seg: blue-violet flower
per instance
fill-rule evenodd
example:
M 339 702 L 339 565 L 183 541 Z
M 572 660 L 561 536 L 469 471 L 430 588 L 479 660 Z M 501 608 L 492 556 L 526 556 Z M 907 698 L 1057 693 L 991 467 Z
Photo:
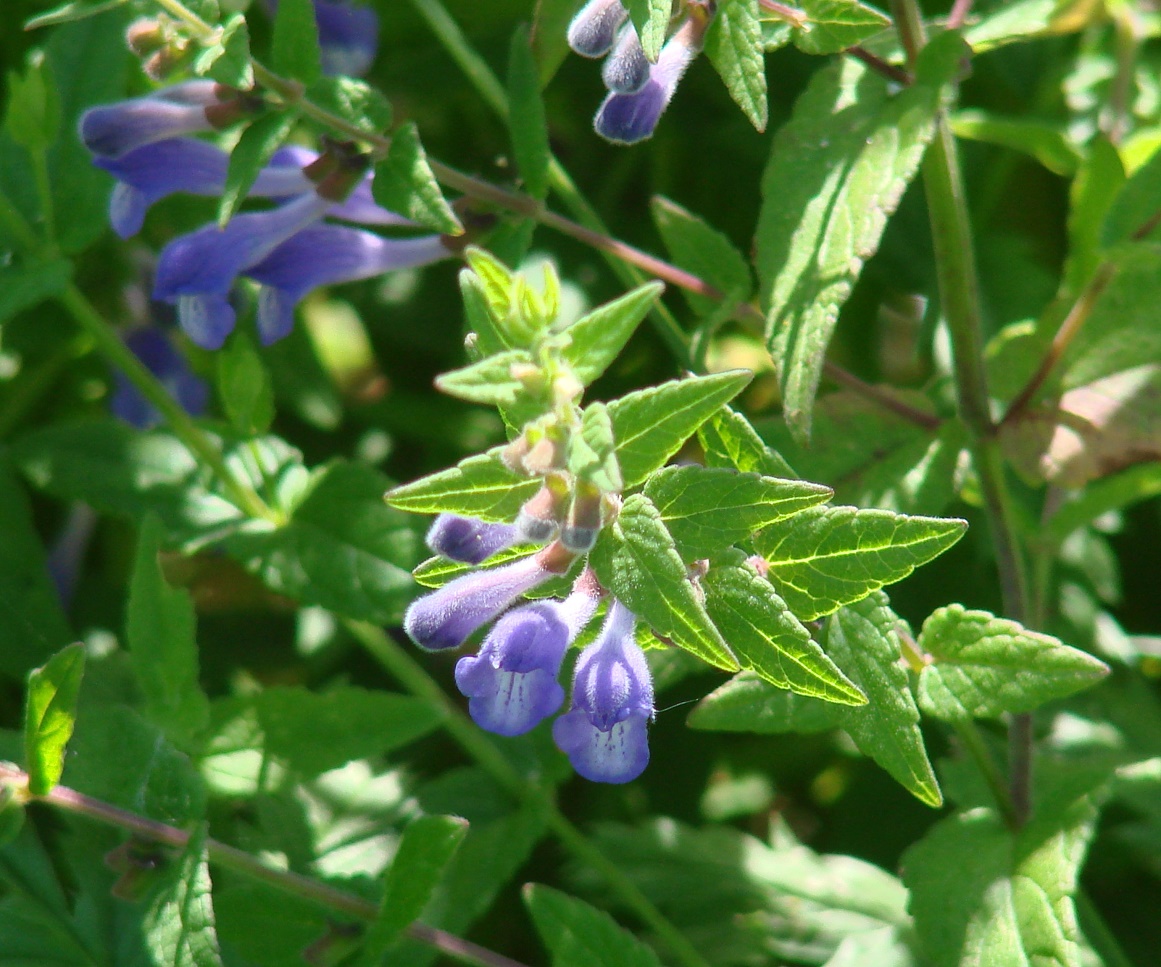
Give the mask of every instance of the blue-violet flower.
M 91 108 L 82 115 L 79 124 L 79 133 L 87 148 L 97 156 L 117 157 L 144 145 L 189 134 L 225 127 L 239 119 L 244 108 L 241 95 L 210 80 L 193 80 L 169 87 L 145 96 Z
M 331 75 L 361 76 L 369 69 L 377 53 L 379 28 L 378 15 L 369 6 L 360 6 L 337 0 L 314 0 L 315 16 L 323 73 Z M 265 5 L 272 16 L 277 10 L 278 0 L 267 0 Z
M 197 416 L 205 413 L 209 400 L 209 386 L 192 371 L 187 360 L 173 343 L 169 333 L 157 326 L 145 326 L 130 331 L 124 338 L 125 343 L 159 381 L 186 412 Z M 118 369 L 114 374 L 115 387 L 110 400 L 110 409 L 115 416 L 140 429 L 152 428 L 162 422 L 162 415 Z
M 643 772 L 649 761 L 647 727 L 654 714 L 652 680 L 644 654 L 634 638 L 635 617 L 622 603 L 613 600 L 598 640 L 581 653 L 575 669 L 570 711 L 553 722 L 553 737 L 559 748 L 567 754 L 575 770 L 582 776 L 593 781 L 620 783 L 631 781 Z
M 496 553 L 509 547 L 517 541 L 519 533 L 515 525 L 500 523 L 491 523 L 447 513 L 439 515 L 428 530 L 425 540 L 432 552 L 448 559 L 474 565 L 479 564 Z
M 568 43 L 572 50 L 582 56 L 592 58 L 600 57 L 607 53 L 614 43 L 618 29 L 629 15 L 621 0 L 590 0 L 571 21 L 567 34 Z

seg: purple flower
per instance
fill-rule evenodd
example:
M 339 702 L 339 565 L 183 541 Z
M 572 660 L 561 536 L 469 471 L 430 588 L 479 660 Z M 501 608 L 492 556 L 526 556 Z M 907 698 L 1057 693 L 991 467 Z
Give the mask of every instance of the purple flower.
M 137 233 L 150 206 L 165 197 L 178 192 L 209 196 L 220 195 L 225 185 L 229 156 L 225 151 L 210 143 L 191 138 L 175 138 L 149 143 L 116 157 L 97 156 L 93 163 L 114 175 L 118 180 L 110 200 L 110 220 L 116 233 L 124 239 Z M 290 164 L 271 164 L 260 172 L 249 194 L 255 196 L 280 197 L 303 193 L 311 189 L 312 184 L 301 171 L 301 166 Z
M 79 133 L 84 143 L 94 154 L 109 157 L 117 157 L 144 145 L 197 132 L 211 130 L 234 118 L 220 117 L 213 121 L 215 107 L 226 108 L 219 94 L 227 90 L 208 80 L 194 80 L 170 87 L 146 96 L 91 108 L 82 115 L 79 124 Z
M 583 651 L 576 665 L 570 711 L 555 721 L 552 729 L 555 742 L 568 756 L 575 770 L 582 776 L 593 781 L 623 783 L 637 778 L 648 764 L 647 726 L 654 714 L 652 680 L 644 655 L 634 638 L 635 617 L 622 603 L 613 600 L 598 640 Z
M 575 592 L 565 601 L 538 602 L 513 610 L 502 616 L 488 635 L 477 655 L 459 659 L 455 672 L 456 686 L 469 700 L 469 714 L 479 726 L 499 735 L 514 736 L 526 733 L 559 709 L 564 699 L 564 691 L 557 679 L 564 656 L 571 643 L 591 618 L 599 599 L 589 588 Z
M 125 335 L 125 343 L 162 383 L 173 398 L 191 415 L 200 415 L 205 412 L 209 397 L 209 389 L 206 383 L 192 371 L 186 359 L 174 346 L 168 333 L 158 327 L 141 327 Z M 162 423 L 161 414 L 121 372 L 115 372 L 115 388 L 110 401 L 110 410 L 122 420 L 140 429 L 147 429 Z
M 459 647 L 473 632 L 498 616 L 523 594 L 547 580 L 553 574 L 541 564 L 538 553 L 499 567 L 473 572 L 453 580 L 443 587 L 414 601 L 404 616 L 404 629 L 416 644 L 428 650 L 440 650 Z
M 514 544 L 520 535 L 514 525 L 499 523 L 490 523 L 470 518 L 445 513 L 438 516 L 428 531 L 425 539 L 427 545 L 434 553 L 451 560 L 475 565 Z
M 235 324 L 235 313 L 227 298 L 236 276 L 261 262 L 285 241 L 323 216 L 330 203 L 312 190 L 270 211 L 236 216 L 224 229 L 210 225 L 170 241 L 160 255 L 154 287 L 154 298 L 176 304 L 182 327 L 196 344 L 208 349 L 219 349 Z
M 257 324 L 262 343 L 269 344 L 288 335 L 293 325 L 295 306 L 307 292 L 320 286 L 370 278 L 389 271 L 425 265 L 450 256 L 452 252 L 443 245 L 442 236 L 433 235 L 402 239 L 384 238 L 369 232 L 337 225 L 319 224 L 299 230 L 254 264 L 239 269 L 263 285 L 259 295 Z
M 630 23 L 622 29 L 615 47 L 604 62 L 602 69 L 602 77 L 607 89 L 613 93 L 631 94 L 641 90 L 650 79 L 651 65 L 647 59 L 639 40 L 636 30 Z
M 650 137 L 684 73 L 699 51 L 705 24 L 700 17 L 691 16 L 665 44 L 656 63 L 649 68 L 648 81 L 635 93 L 610 93 L 600 107 L 594 121 L 594 126 L 598 134 L 614 143 L 631 144 Z
M 619 0 L 591 0 L 576 14 L 569 26 L 567 35 L 568 43 L 572 50 L 584 57 L 595 58 L 602 56 L 612 47 L 618 29 L 628 16 L 628 12 Z

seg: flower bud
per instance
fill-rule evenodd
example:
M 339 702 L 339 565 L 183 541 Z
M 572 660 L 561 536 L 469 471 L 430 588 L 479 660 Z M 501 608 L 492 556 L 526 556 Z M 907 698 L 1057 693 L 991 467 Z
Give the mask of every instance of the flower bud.
M 568 502 L 568 485 L 560 475 L 554 474 L 548 477 L 539 492 L 522 505 L 515 525 L 524 539 L 532 543 L 545 543 L 555 535 L 566 510 Z
M 568 43 L 571 49 L 582 56 L 592 58 L 603 56 L 612 46 L 617 30 L 629 14 L 619 0 L 590 0 L 576 15 L 570 24 L 567 35 Z
M 451 560 L 475 565 L 514 544 L 520 535 L 515 525 L 491 523 L 451 514 L 440 514 L 429 529 L 425 538 L 427 546 L 436 554 Z
M 631 94 L 641 90 L 649 80 L 651 66 L 645 55 L 634 26 L 629 24 L 624 27 L 619 36 L 616 45 L 603 64 L 602 79 L 609 90 L 616 93 Z
M 596 487 L 585 482 L 578 482 L 573 497 L 566 522 L 561 528 L 560 541 L 567 548 L 577 554 L 587 553 L 595 545 L 601 526 L 601 493 Z

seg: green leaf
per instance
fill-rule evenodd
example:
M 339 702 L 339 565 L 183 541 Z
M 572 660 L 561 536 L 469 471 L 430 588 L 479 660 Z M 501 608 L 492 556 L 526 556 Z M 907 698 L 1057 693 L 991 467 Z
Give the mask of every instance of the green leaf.
M 567 41 L 567 28 L 578 7 L 572 0 L 538 0 L 534 10 L 531 37 L 532 48 L 538 68 L 539 81 L 542 88 L 547 86 L 569 53 Z
M 413 577 L 418 585 L 430 588 L 439 588 L 458 577 L 468 573 L 477 566 L 436 556 L 428 559 L 414 569 Z M 536 545 L 519 544 L 498 552 L 482 563 L 490 567 L 510 562 L 536 552 Z
M 0 457 L 0 566 L 0 671 L 18 681 L 23 681 L 31 669 L 45 662 L 73 636 L 48 569 L 44 547 L 34 525 L 31 506 L 6 457 Z
M 784 478 L 794 478 L 798 476 L 788 463 L 760 437 L 746 417 L 728 407 L 723 407 L 698 429 L 698 437 L 704 452 L 706 466 L 733 468 L 743 472 L 755 472 L 766 476 Z
M 1061 643 L 1057 638 L 1025 629 L 1017 622 L 955 604 L 936 610 L 925 622 L 917 644 L 932 658 L 919 676 L 919 703 L 926 713 L 952 722 L 976 718 L 995 718 L 1003 714 L 1029 712 L 1047 702 L 1070 695 L 1100 681 L 1110 671 L 1106 665 L 1089 654 Z
M 44 153 L 56 140 L 61 124 L 60 101 L 54 79 L 41 52 L 30 57 L 23 76 L 10 71 L 7 78 L 8 100 L 4 122 L 5 128 L 15 142 L 33 153 Z
M 623 488 L 623 480 L 615 451 L 615 442 L 612 422 L 605 404 L 595 403 L 587 406 L 582 415 L 581 433 L 573 435 L 568 457 L 568 469 L 579 479 L 590 483 L 605 493 L 619 493 Z
M 411 567 L 420 559 L 420 541 L 409 518 L 384 505 L 382 496 L 390 481 L 369 465 L 337 461 L 324 468 L 285 526 L 249 529 L 228 535 L 223 547 L 272 589 L 306 604 L 318 605 L 352 618 L 380 623 L 397 622 L 412 597 Z
M 629 11 L 631 21 L 636 30 L 646 57 L 652 62 L 656 61 L 668 31 L 672 9 L 672 0 L 626 0 L 625 4 Z
M 218 225 L 223 228 L 237 212 L 261 171 L 276 151 L 282 146 L 297 120 L 297 113 L 290 111 L 272 113 L 260 118 L 245 128 L 231 154 L 225 184 L 218 208 Z
M 341 766 L 353 760 L 382 755 L 407 744 L 437 728 L 443 719 L 442 710 L 423 699 L 349 686 L 341 686 L 319 693 L 297 686 L 279 686 L 266 689 L 254 699 L 260 725 L 265 735 L 265 754 L 282 759 L 303 776 L 311 777 Z
M 1025 43 L 1038 36 L 1075 32 L 1088 24 L 1088 18 L 1083 15 L 1084 6 L 1058 0 L 1018 0 L 992 9 L 976 23 L 965 30 L 965 37 L 976 54 L 1012 43 Z
M 85 646 L 78 642 L 68 646 L 56 654 L 43 666 L 30 672 L 26 697 L 24 722 L 25 766 L 29 777 L 28 788 L 33 795 L 45 795 L 56 785 L 61 776 L 65 749 L 73 733 L 77 702 L 85 661 Z
M 1100 233 L 1100 243 L 1105 248 L 1110 248 L 1120 243 L 1133 240 L 1135 235 L 1147 226 L 1151 230 L 1143 237 L 1157 241 L 1157 226 L 1153 219 L 1161 209 L 1161 158 L 1155 153 L 1123 183 L 1106 215 Z
M 175 749 L 158 728 L 126 705 L 83 703 L 77 718 L 76 732 L 67 757 L 63 780 L 65 784 L 83 793 L 162 822 L 183 827 L 204 817 L 206 804 L 206 790 L 200 775 L 188 756 Z
M 654 952 L 631 933 L 618 925 L 609 915 L 580 900 L 546 886 L 529 883 L 522 889 L 522 896 L 542 939 L 551 952 L 553 967 L 660 967 L 660 962 Z
M 513 521 L 521 506 L 539 490 L 539 481 L 523 477 L 511 470 L 501 461 L 498 448 L 487 453 L 467 458 L 454 467 L 397 487 L 388 492 L 386 499 L 391 506 L 414 513 L 454 513 L 494 522 Z
M 219 967 L 222 963 L 215 925 L 206 841 L 206 827 L 203 823 L 195 830 L 177 865 L 172 883 L 154 897 L 144 915 L 143 926 L 145 944 L 157 963 L 179 967 Z
M 725 84 L 731 96 L 759 132 L 764 131 L 768 120 L 767 85 L 765 73 L 763 37 L 758 0 L 723 0 L 706 33 L 704 47 L 707 56 Z
M 754 287 L 747 261 L 725 235 L 713 228 L 702 219 L 662 196 L 655 196 L 650 203 L 653 220 L 674 262 L 726 294 L 728 302 L 739 303 L 748 300 Z M 722 303 L 682 290 L 692 309 L 700 315 L 711 315 L 721 309 Z
M 375 202 L 392 211 L 404 215 L 419 224 L 446 234 L 461 235 L 465 231 L 445 199 L 429 165 L 414 122 L 409 121 L 394 131 L 387 157 L 377 165 L 372 185 Z
M 301 961 L 303 951 L 327 933 L 330 927 L 327 909 L 292 894 L 261 883 L 239 880 L 227 882 L 225 889 L 215 889 L 213 898 L 217 929 L 222 943 L 235 955 L 259 967 L 280 967 Z
M 832 612 L 906 576 L 956 543 L 968 525 L 962 520 L 897 515 L 889 512 L 841 507 L 810 509 L 759 533 L 754 545 L 770 565 L 768 577 L 793 611 L 801 620 L 812 620 Z
M 1082 160 L 1081 153 L 1072 142 L 1063 126 L 1030 119 L 1003 117 L 978 110 L 963 110 L 952 116 L 951 127 L 957 137 L 1014 149 L 1033 158 L 1054 174 L 1069 177 L 1075 174 Z
M 535 198 L 544 200 L 548 189 L 548 173 L 551 155 L 547 122 L 544 105 L 541 97 L 538 71 L 527 28 L 521 24 L 514 33 L 510 49 L 507 84 L 509 107 L 508 121 L 515 159 L 527 193 Z
M 419 918 L 430 901 L 448 865 L 468 831 L 468 821 L 456 816 L 428 815 L 413 820 L 404 831 L 397 850 L 387 873 L 384 893 L 377 917 L 368 928 L 361 964 L 375 967 L 407 926 Z
M 513 406 L 526 391 L 524 383 L 512 374 L 517 367 L 528 367 L 533 365 L 532 356 L 525 350 L 512 350 L 487 357 L 472 365 L 445 373 L 436 378 L 435 384 L 438 389 L 447 394 L 470 402 L 500 406 Z
M 1096 826 L 1098 793 L 1092 783 L 1066 782 L 1038 773 L 1036 811 L 1032 821 L 1014 835 L 993 809 L 978 808 L 943 819 L 903 855 L 903 880 L 911 892 L 910 909 L 925 960 L 934 967 L 961 967 L 966 964 L 1042 964 L 1057 967 L 1078 967 L 1081 963 L 1074 897 L 1078 888 L 1078 873 Z
M 617 454 L 626 488 L 641 484 L 651 472 L 664 464 L 700 426 L 747 385 L 753 376 L 749 371 L 736 370 L 717 374 L 672 381 L 631 393 L 609 404 L 617 446 Z
M 1048 521 L 1048 537 L 1057 542 L 1062 542 L 1069 534 L 1104 514 L 1161 494 L 1161 463 L 1147 463 L 1137 465 L 1112 476 L 1093 483 L 1054 513 Z
M 963 425 L 955 420 L 946 420 L 935 430 L 927 429 L 856 393 L 842 391 L 821 397 L 815 404 L 811 446 L 800 447 L 781 420 L 768 420 L 760 425 L 761 434 L 808 479 L 834 481 L 836 501 L 912 514 L 938 514 L 953 499 L 959 458 L 967 440 Z M 893 395 L 922 412 L 931 413 L 930 404 L 922 394 L 892 391 Z
M 307 96 L 313 103 L 330 111 L 368 135 L 378 135 L 389 128 L 393 120 L 393 111 L 390 103 L 379 90 L 361 80 L 343 76 L 322 77 L 308 88 Z
M 687 576 L 686 568 L 657 510 L 645 496 L 638 494 L 627 498 L 615 522 L 602 528 L 596 545 L 588 558 L 603 586 L 652 627 L 653 631 L 715 666 L 736 671 L 739 666 L 722 636 L 711 620 Z
M 596 380 L 618 356 L 638 326 L 656 302 L 664 288 L 662 282 L 654 281 L 645 284 L 608 303 L 602 305 L 573 322 L 565 331 L 570 340 L 561 353 L 561 357 L 571 368 L 574 376 L 585 386 Z
M 690 558 L 707 557 L 750 536 L 762 528 L 829 500 L 832 495 L 830 488 L 804 481 L 780 479 L 726 469 L 694 466 L 665 467 L 652 475 L 643 491 L 656 507 L 683 556 Z
M 1104 256 L 1103 239 L 1111 209 L 1117 199 L 1126 180 L 1125 169 L 1118 150 L 1103 134 L 1094 137 L 1071 185 L 1069 195 L 1068 232 L 1069 243 L 1062 292 L 1079 293 L 1092 277 Z M 1142 208 L 1131 214 L 1129 232 L 1139 228 Z
M 88 2 L 88 0 L 71 0 L 47 12 L 30 18 L 24 25 L 24 31 L 33 31 L 44 27 L 67 23 L 88 18 L 128 3 L 130 0 L 105 0 L 105 2 Z
M 187 749 L 209 723 L 209 702 L 198 681 L 199 665 L 195 633 L 196 618 L 192 599 L 186 590 L 172 588 L 166 581 L 158 559 L 162 540 L 162 524 L 156 516 L 148 515 L 141 529 L 127 606 L 126 637 L 134 672 L 145 696 L 147 717 L 163 729 L 176 745 Z
M 234 13 L 221 26 L 220 38 L 218 42 L 201 50 L 194 59 L 193 70 L 199 75 L 207 75 L 217 82 L 239 90 L 249 90 L 255 85 L 250 50 L 250 42 L 248 26 L 242 13 Z
M 275 14 L 272 41 L 272 55 L 273 67 L 278 73 L 292 77 L 308 85 L 312 84 L 322 76 L 318 34 L 314 4 L 309 0 L 280 0 Z
M 808 20 L 806 26 L 794 29 L 794 42 L 798 48 L 808 54 L 821 55 L 840 53 L 850 47 L 858 45 L 890 25 L 890 19 L 874 8 L 855 0 L 801 0 L 800 5 Z
M 72 265 L 68 260 L 59 260 L 19 265 L 0 265 L 0 324 L 16 315 L 62 293 L 71 279 Z
M 250 336 L 244 330 L 236 330 L 231 336 L 224 350 L 216 354 L 218 391 L 226 414 L 239 434 L 245 438 L 263 435 L 269 428 L 275 416 L 273 388 L 270 375 Z
M 703 698 L 689 716 L 687 724 L 692 728 L 701 730 L 774 734 L 793 732 L 806 734 L 840 728 L 842 722 L 841 705 L 821 699 L 805 697 L 774 684 L 756 671 L 745 670 Z M 739 645 L 740 657 L 744 645 Z
M 726 565 L 711 567 L 703 581 L 706 592 L 706 609 L 744 669 L 750 669 L 775 686 L 808 696 L 849 705 L 864 705 L 867 699 L 830 660 L 765 579 L 749 567 Z
M 913 175 L 934 132 L 935 117 L 960 60 L 962 42 L 952 33 L 935 38 L 925 49 L 915 84 L 893 96 L 889 83 L 852 58 L 844 58 L 816 73 L 796 105 L 793 118 L 776 133 L 762 183 L 763 201 L 756 234 L 757 268 L 767 312 L 767 341 L 781 384 L 785 419 L 800 440 L 810 438 L 811 413 L 829 342 L 841 310 L 865 262 L 877 249 L 881 235 Z

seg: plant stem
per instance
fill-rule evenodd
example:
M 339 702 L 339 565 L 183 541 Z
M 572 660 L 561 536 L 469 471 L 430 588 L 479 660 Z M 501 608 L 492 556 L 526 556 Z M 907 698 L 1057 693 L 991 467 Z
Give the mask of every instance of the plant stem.
M 536 809 L 559 840 L 576 858 L 596 870 L 622 902 L 652 930 L 684 967 L 708 967 L 707 963 L 682 933 L 673 926 L 636 885 L 567 818 L 542 786 L 525 779 L 502 754 L 496 746 L 462 711 L 409 653 L 379 627 L 346 619 L 344 626 L 390 674 L 414 695 L 431 703 L 444 712 L 443 726 L 457 743 L 467 752 L 509 793 L 520 802 Z
M 946 23 L 946 27 L 951 30 L 959 29 L 966 21 L 970 13 L 974 0 L 955 0 L 947 19 Z
M 378 916 L 378 907 L 374 903 L 303 875 L 269 866 L 249 853 L 213 839 L 206 839 L 207 851 L 211 861 L 276 889 L 359 920 L 372 921 Z M 142 816 L 63 786 L 57 786 L 43 796 L 33 796 L 27 793 L 28 774 L 0 763 L 0 782 L 15 786 L 18 796 L 28 801 L 38 802 L 126 830 L 133 834 L 176 849 L 185 849 L 191 835 L 183 830 Z M 520 963 L 461 938 L 417 922 L 409 926 L 405 932 L 411 938 L 434 947 L 457 960 L 480 967 L 526 967 Z
M 974 721 L 967 719 L 955 724 L 955 731 L 962 745 L 971 756 L 991 791 L 997 807 L 1007 824 L 1013 828 L 1017 827 L 1016 815 L 1007 785 L 979 730 Z

